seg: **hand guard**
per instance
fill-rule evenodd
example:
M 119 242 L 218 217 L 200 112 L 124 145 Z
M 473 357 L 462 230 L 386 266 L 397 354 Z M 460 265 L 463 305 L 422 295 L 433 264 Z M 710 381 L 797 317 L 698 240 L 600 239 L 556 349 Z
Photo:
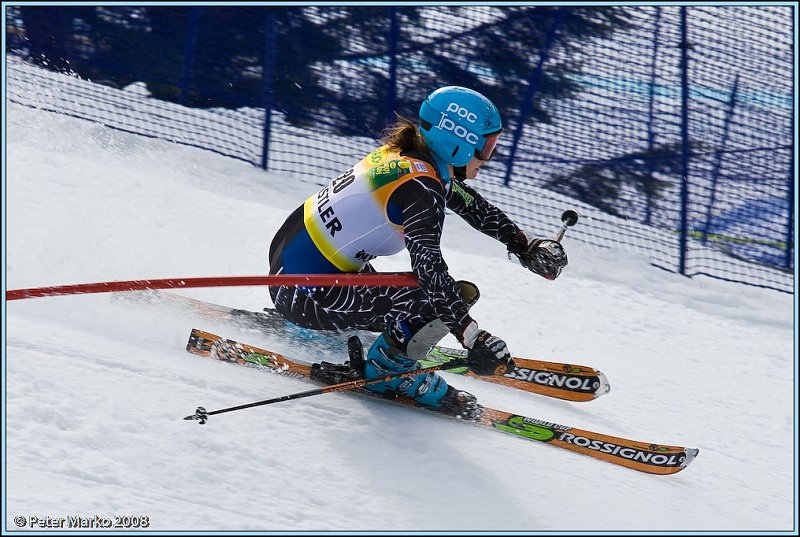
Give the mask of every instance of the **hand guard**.
M 469 369 L 474 373 L 480 376 L 501 375 L 513 372 L 515 365 L 504 341 L 497 337 L 490 334 L 484 330 L 477 330 L 477 324 L 473 321 L 465 330 L 463 344 L 468 350 L 467 361 Z
M 531 237 L 524 231 L 520 231 L 512 243 L 508 245 L 509 255 L 513 254 L 517 256 L 522 266 L 537 274 L 542 276 L 549 280 L 554 280 L 560 275 L 561 271 L 568 263 L 568 259 L 563 247 L 559 242 L 548 239 L 539 239 Z

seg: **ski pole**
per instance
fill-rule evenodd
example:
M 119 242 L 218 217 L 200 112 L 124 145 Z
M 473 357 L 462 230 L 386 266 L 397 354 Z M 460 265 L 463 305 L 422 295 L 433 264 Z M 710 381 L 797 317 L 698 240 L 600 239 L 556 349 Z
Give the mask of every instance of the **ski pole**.
M 563 238 L 566 232 L 567 228 L 573 226 L 577 223 L 579 215 L 575 211 L 571 210 L 567 210 L 562 213 L 561 219 L 563 224 L 556 236 L 554 241 L 560 242 Z
M 371 379 L 360 379 L 327 386 L 320 388 L 237 406 L 207 412 L 202 406 L 197 408 L 195 414 L 187 416 L 183 420 L 198 420 L 201 425 L 206 423 L 209 416 L 249 408 L 329 393 L 350 390 L 373 384 L 390 381 L 394 379 L 426 374 L 438 370 L 458 368 L 467 366 L 467 361 L 462 359 L 417 370 Z

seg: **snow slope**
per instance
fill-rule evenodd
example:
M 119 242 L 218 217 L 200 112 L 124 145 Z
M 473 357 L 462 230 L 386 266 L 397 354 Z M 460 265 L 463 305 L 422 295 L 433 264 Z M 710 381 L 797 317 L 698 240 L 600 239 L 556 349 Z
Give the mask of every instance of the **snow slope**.
M 143 308 L 119 295 L 89 295 L 16 301 L 5 304 L 5 528 L 15 531 L 14 517 L 147 515 L 155 530 L 354 531 L 787 531 L 797 527 L 794 296 L 702 278 L 688 279 L 650 267 L 645 258 L 564 241 L 571 263 L 556 283 L 539 278 L 507 260 L 503 247 L 449 215 L 442 246 L 453 276 L 478 283 L 483 296 L 472 312 L 482 326 L 505 339 L 515 355 L 581 363 L 601 369 L 609 378 L 612 393 L 590 403 L 567 403 L 447 374 L 452 383 L 474 392 L 484 404 L 563 424 L 646 441 L 701 448 L 699 458 L 683 473 L 667 477 L 647 475 L 545 445 L 524 441 L 353 395 L 332 394 L 214 417 L 204 428 L 180 419 L 201 404 L 210 410 L 308 389 L 302 382 L 199 358 L 183 350 L 192 326 L 308 359 L 316 358 L 264 335 L 215 325 L 169 307 Z M 284 217 L 317 188 L 300 178 L 275 175 L 207 152 L 117 132 L 92 123 L 14 105 L 7 106 L 6 249 L 7 289 L 111 280 L 265 274 L 269 241 Z M 265 288 L 185 289 L 187 295 L 250 309 L 271 305 Z M 375 262 L 378 270 L 407 270 L 408 257 L 402 254 Z M 559 228 L 558 213 L 553 215 L 553 233 Z

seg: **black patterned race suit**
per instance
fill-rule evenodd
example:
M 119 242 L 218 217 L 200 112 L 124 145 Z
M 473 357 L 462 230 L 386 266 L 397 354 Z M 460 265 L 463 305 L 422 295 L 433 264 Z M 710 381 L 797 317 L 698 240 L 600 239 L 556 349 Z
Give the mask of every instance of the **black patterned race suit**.
M 271 287 L 270 292 L 275 308 L 291 322 L 307 328 L 329 330 L 378 327 L 394 320 L 408 319 L 415 324 L 420 321 L 427 322 L 439 317 L 459 340 L 464 329 L 472 320 L 460 295 L 457 283 L 450 275 L 441 251 L 440 244 L 446 207 L 459 215 L 476 229 L 508 245 L 520 230 L 503 212 L 461 181 L 452 179 L 447 192 L 440 179 L 421 175 L 403 184 L 390 195 L 388 213 L 403 226 L 405 245 L 410 255 L 412 269 L 419 281 L 419 288 L 370 286 L 336 287 L 317 289 L 292 286 Z M 323 259 L 305 254 L 316 249 L 308 237 L 303 220 L 303 205 L 293 212 L 275 236 L 270 249 L 270 273 L 329 273 L 341 271 Z M 424 155 L 404 151 L 401 155 L 425 161 Z M 361 272 L 374 272 L 368 262 Z M 292 265 L 292 270 L 286 270 L 287 263 Z

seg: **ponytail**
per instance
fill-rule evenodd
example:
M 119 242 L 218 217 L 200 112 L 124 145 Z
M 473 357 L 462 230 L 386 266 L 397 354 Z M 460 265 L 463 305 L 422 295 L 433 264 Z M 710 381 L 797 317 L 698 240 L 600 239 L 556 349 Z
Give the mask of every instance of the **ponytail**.
M 417 126 L 410 120 L 397 114 L 397 121 L 392 125 L 385 129 L 380 139 L 381 142 L 393 149 L 397 149 L 401 151 L 416 151 L 430 156 L 430 152 L 421 135 Z

